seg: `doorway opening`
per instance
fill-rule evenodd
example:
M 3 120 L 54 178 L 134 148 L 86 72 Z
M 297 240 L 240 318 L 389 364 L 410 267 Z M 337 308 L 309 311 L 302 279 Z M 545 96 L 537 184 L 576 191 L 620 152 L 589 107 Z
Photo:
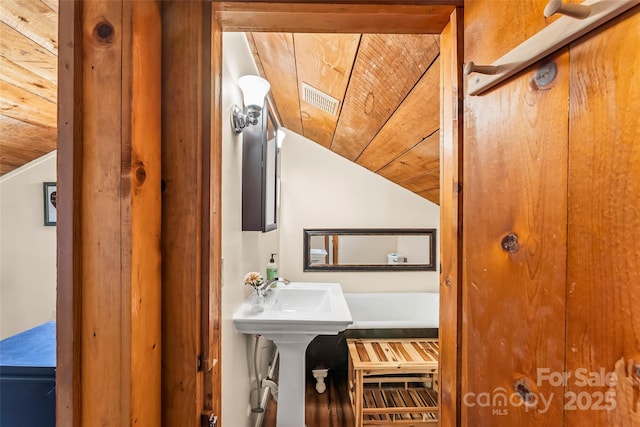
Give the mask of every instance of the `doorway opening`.
M 295 34 L 302 34 L 317 38 L 318 33 L 334 32 L 340 34 L 359 33 L 358 39 L 361 47 L 361 39 L 362 35 L 383 34 L 419 34 L 425 32 L 424 20 L 418 27 L 410 23 L 405 26 L 397 25 L 392 29 L 377 21 L 368 24 L 361 18 L 356 18 L 359 12 L 357 7 L 349 12 L 344 13 L 330 25 L 326 24 L 330 19 L 341 14 L 332 14 L 330 10 L 331 6 L 325 4 L 323 14 L 317 10 L 303 12 L 283 9 L 277 12 L 282 12 L 281 16 L 269 13 L 264 10 L 256 10 L 246 5 L 240 7 L 230 3 L 221 3 L 214 6 L 216 19 L 220 26 L 220 30 L 224 32 L 245 32 L 249 35 L 253 53 L 259 61 L 268 54 L 259 55 L 259 46 L 267 46 L 277 44 L 277 40 L 287 39 L 282 34 L 291 34 L 292 40 Z M 451 84 L 458 81 L 458 70 L 461 68 L 451 64 L 452 61 L 458 61 L 461 56 L 461 44 L 457 32 L 461 17 L 461 13 L 450 16 L 456 7 L 449 6 L 449 11 L 446 15 L 446 21 L 440 24 L 437 30 L 433 29 L 431 33 L 439 36 L 445 27 L 449 28 L 449 38 L 444 44 L 445 48 L 451 50 L 444 55 L 448 62 L 441 71 L 437 74 L 435 90 L 439 98 L 444 98 L 443 93 L 449 93 L 453 96 L 454 92 L 450 90 L 444 92 L 441 86 L 441 76 L 445 73 L 449 73 L 446 84 Z M 447 369 L 445 383 L 449 381 L 450 386 L 447 392 L 457 396 L 457 364 L 455 355 L 455 350 L 458 346 L 458 339 L 457 328 L 459 316 L 457 286 L 451 286 L 453 278 L 457 277 L 457 274 L 446 274 L 448 286 L 451 293 L 443 298 L 441 304 L 441 311 L 448 319 L 447 327 L 452 327 L 449 333 L 445 332 L 445 341 L 453 348 L 454 354 L 448 362 L 453 368 L 453 372 Z M 448 128 L 445 135 L 436 134 L 431 136 L 437 139 L 437 151 L 442 152 L 440 141 L 448 138 L 450 148 L 455 147 L 456 151 L 447 153 L 449 163 L 447 175 L 444 179 L 452 179 L 457 180 L 457 173 L 461 172 L 457 165 L 457 144 L 450 143 L 461 134 L 458 130 L 459 117 L 448 116 L 443 120 L 449 120 Z M 451 209 L 457 209 L 457 196 L 453 194 L 445 197 L 447 213 L 441 213 L 441 217 L 446 216 L 453 218 Z M 456 240 L 452 243 L 451 238 L 457 235 L 457 222 L 452 235 L 447 229 L 449 241 L 441 245 L 441 254 L 445 250 L 457 252 Z M 456 407 L 455 402 L 444 411 L 447 411 L 443 417 L 456 420 Z M 225 128 L 226 122 L 223 115 L 214 118 L 213 129 Z M 442 109 L 447 108 L 451 111 L 461 97 L 457 99 L 450 99 L 443 103 Z M 269 77 L 265 69 L 271 65 L 259 63 L 258 67 L 264 77 Z M 331 150 L 336 132 L 335 128 L 331 133 L 330 142 L 324 146 Z M 221 81 L 221 70 L 213 70 L 214 80 Z M 458 267 L 455 260 L 444 263 L 455 271 Z M 383 163 L 382 166 L 372 167 L 374 171 L 383 170 L 387 163 Z M 292 80 L 297 80 L 282 70 L 281 75 Z M 272 40 L 268 41 L 261 40 L 256 42 L 254 35 Z M 358 153 L 353 158 L 354 162 L 359 158 L 367 160 Z M 456 305 L 443 309 L 443 304 L 450 304 L 452 301 Z M 443 47 L 439 44 L 437 56 L 439 61 L 442 56 L 439 50 Z M 443 177 L 438 173 L 437 181 L 439 187 Z M 395 154 L 395 158 L 409 151 L 405 150 Z M 278 114 L 281 126 L 283 121 L 282 113 Z M 294 89 L 293 93 L 297 99 L 299 91 Z M 278 63 L 278 66 L 286 68 L 287 64 Z M 456 165 L 455 171 L 451 169 L 451 162 Z M 226 103 L 222 102 L 222 112 L 226 108 Z M 225 361 L 225 351 L 223 346 L 222 353 Z M 300 14 L 305 14 L 306 19 L 302 19 Z M 291 112 L 285 108 L 285 115 Z M 451 218 L 446 224 L 452 225 Z M 439 168 L 442 160 L 437 160 Z M 453 19 L 453 24 L 449 23 L 449 19 Z M 298 118 L 299 123 L 305 118 Z M 440 118 L 440 111 L 436 114 Z M 279 109 L 276 103 L 275 110 Z M 439 202 L 441 197 L 436 196 Z M 456 203 L 451 203 L 454 198 Z M 245 11 L 243 7 L 249 7 Z M 280 61 L 286 63 L 286 59 Z M 223 305 L 225 300 L 223 294 Z M 339 145 L 334 147 L 339 149 Z M 223 366 L 227 365 L 223 361 Z M 345 108 L 343 104 L 341 108 Z

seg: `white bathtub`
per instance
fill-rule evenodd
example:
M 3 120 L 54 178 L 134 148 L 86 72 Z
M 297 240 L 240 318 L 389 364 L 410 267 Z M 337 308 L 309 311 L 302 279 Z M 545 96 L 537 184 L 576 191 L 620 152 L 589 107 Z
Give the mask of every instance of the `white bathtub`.
M 388 329 L 411 328 L 438 328 L 439 322 L 439 293 L 428 292 L 392 293 L 385 292 L 381 293 L 344 293 L 354 323 L 348 329 Z
M 348 359 L 346 342 L 348 338 L 437 338 L 439 321 L 439 294 L 426 292 L 418 293 L 344 293 L 354 323 L 346 330 L 336 335 L 318 335 L 310 344 L 306 352 L 306 364 L 308 370 L 325 368 L 334 369 L 346 369 Z

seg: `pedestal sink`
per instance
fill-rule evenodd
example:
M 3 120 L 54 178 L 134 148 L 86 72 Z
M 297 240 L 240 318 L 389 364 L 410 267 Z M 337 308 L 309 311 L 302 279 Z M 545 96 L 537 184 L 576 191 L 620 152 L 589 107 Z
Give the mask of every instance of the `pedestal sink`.
M 233 319 L 236 330 L 241 333 L 262 335 L 274 342 L 279 349 L 280 361 L 277 414 L 277 427 L 305 427 L 305 352 L 308 345 L 316 335 L 334 335 L 344 330 L 353 322 L 339 283 L 292 282 L 287 285 L 279 284 L 277 288 L 271 290 L 266 299 L 264 311 L 257 313 L 252 311 L 251 303 L 247 301 L 241 305 L 234 315 Z

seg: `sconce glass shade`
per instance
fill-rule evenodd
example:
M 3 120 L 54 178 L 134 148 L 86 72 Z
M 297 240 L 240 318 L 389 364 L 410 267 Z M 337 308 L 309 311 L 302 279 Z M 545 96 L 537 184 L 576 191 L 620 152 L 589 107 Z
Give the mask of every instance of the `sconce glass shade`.
M 252 75 L 246 75 L 239 78 L 238 84 L 243 93 L 244 101 L 245 106 L 257 106 L 262 109 L 265 98 L 270 89 L 270 85 L 268 81 L 258 76 Z
M 252 75 L 248 75 L 239 77 L 238 84 L 243 93 L 244 103 L 245 107 L 244 110 L 236 105 L 232 107 L 231 123 L 233 129 L 236 133 L 240 133 L 245 128 L 250 125 L 256 125 L 261 114 L 262 109 L 264 105 L 265 98 L 270 89 L 270 84 L 264 79 L 258 76 Z
M 276 137 L 277 147 L 279 150 L 282 146 L 282 145 L 284 138 L 285 140 L 286 134 L 283 130 L 279 128 L 276 132 Z

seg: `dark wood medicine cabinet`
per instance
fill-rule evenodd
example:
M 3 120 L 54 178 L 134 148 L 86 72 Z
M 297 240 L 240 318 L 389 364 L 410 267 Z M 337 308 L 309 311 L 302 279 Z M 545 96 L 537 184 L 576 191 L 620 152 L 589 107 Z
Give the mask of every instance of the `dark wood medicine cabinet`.
M 275 122 L 266 104 L 257 124 L 243 129 L 242 184 L 242 231 L 257 231 L 268 232 L 277 228 L 278 154 Z

